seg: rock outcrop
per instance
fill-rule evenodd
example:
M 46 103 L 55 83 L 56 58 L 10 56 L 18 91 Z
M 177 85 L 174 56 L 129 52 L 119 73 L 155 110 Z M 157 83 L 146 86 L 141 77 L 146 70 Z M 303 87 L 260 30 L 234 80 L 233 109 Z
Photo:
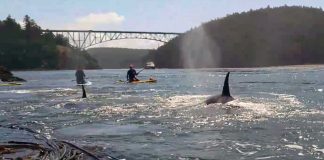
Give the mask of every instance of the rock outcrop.
M 18 77 L 13 76 L 13 75 L 9 70 L 2 66 L 0 66 L 0 77 L 1 81 L 6 82 L 16 82 L 14 81 L 18 82 L 17 81 L 21 82 L 25 82 L 26 80 L 23 79 Z

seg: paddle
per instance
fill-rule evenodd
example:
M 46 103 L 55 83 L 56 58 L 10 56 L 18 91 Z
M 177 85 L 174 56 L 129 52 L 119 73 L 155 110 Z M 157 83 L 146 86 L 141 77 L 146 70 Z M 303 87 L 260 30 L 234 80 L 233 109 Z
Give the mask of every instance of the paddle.
M 146 69 L 144 68 L 138 72 L 137 71 L 137 75 L 144 70 Z
M 85 77 L 84 80 L 87 80 L 88 78 L 89 77 Z M 70 80 L 72 81 L 76 81 L 75 78 L 74 80 Z
M 82 98 L 87 98 L 86 93 L 84 86 L 83 84 L 82 86 Z
M 126 83 L 128 81 L 121 80 L 117 80 L 115 83 L 115 84 L 118 83 Z
M 120 80 L 116 81 L 116 83 L 120 83 L 129 82 L 127 81 Z M 144 70 L 146 69 L 144 68 L 142 69 L 138 72 L 135 74 L 137 75 Z
M 136 73 L 136 75 L 137 75 L 145 69 L 144 67 L 143 69 Z M 136 81 L 140 81 L 136 78 L 135 76 Z

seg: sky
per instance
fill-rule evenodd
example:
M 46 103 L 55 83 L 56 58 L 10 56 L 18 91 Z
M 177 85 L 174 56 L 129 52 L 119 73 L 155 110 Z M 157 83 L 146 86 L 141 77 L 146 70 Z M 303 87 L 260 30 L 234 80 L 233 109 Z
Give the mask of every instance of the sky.
M 33 19 L 44 29 L 103 30 L 134 31 L 178 32 L 184 32 L 211 20 L 221 18 L 236 12 L 241 12 L 263 8 L 268 6 L 273 7 L 281 6 L 285 5 L 290 6 L 306 6 L 320 8 L 324 8 L 324 0 L 0 0 L 0 20 L 4 19 L 9 15 L 18 22 L 22 24 L 23 16 L 28 15 Z M 116 47 L 139 48 L 155 48 L 163 44 L 158 42 L 143 40 L 118 40 L 99 45 L 100 46 Z

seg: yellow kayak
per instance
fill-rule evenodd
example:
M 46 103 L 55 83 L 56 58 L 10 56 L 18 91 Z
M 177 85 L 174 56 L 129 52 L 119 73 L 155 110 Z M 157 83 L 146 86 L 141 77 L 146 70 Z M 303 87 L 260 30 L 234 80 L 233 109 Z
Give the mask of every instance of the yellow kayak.
M 140 80 L 131 82 L 129 82 L 134 84 L 141 83 L 155 83 L 158 81 L 154 79 L 150 79 L 148 80 Z M 117 83 L 129 83 L 127 81 L 119 80 L 117 81 L 115 82 Z
M 13 82 L 11 83 L 1 83 L 0 86 L 13 86 L 22 85 L 24 83 L 17 83 Z
M 148 80 L 142 80 L 130 82 L 133 83 L 155 83 L 158 81 L 154 79 L 150 79 Z

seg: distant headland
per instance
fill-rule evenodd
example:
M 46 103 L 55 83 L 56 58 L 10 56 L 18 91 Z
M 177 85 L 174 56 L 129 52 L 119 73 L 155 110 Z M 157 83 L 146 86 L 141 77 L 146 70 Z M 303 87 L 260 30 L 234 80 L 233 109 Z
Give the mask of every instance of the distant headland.
M 275 8 L 267 8 L 240 13 L 235 13 L 220 19 L 210 21 L 179 36 L 152 52 L 150 56 L 158 67 L 169 68 L 199 68 L 236 67 L 256 67 L 275 66 L 292 65 L 315 64 L 324 64 L 324 13 L 322 9 L 316 8 L 294 6 L 294 7 L 283 6 Z

